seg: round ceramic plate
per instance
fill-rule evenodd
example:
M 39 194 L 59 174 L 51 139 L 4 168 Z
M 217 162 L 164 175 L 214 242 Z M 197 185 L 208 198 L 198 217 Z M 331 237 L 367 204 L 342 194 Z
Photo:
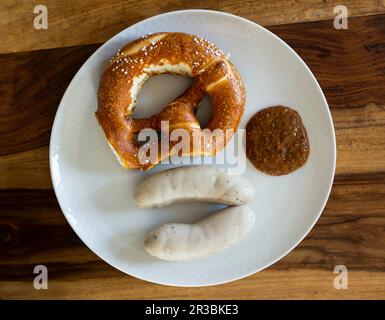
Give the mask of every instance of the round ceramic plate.
M 297 54 L 279 38 L 257 24 L 236 16 L 219 12 L 200 10 L 189 10 L 172 12 L 153 17 L 131 26 L 102 45 L 84 64 L 73 79 L 63 97 L 57 112 L 51 135 L 50 154 L 51 173 L 55 191 L 62 210 L 71 226 L 88 247 L 109 264 L 132 276 L 157 283 L 180 286 L 200 286 L 224 283 L 250 275 L 271 265 L 292 250 L 307 234 L 320 216 L 330 192 L 335 168 L 335 139 L 332 121 L 326 100 L 313 74 Z M 111 56 L 124 44 L 146 34 L 162 31 L 176 31 L 189 33 L 206 38 L 230 55 L 230 59 L 241 74 L 247 91 L 247 102 L 240 128 L 244 128 L 248 120 L 260 109 L 274 105 L 285 105 L 297 109 L 307 130 L 311 149 L 309 158 L 305 166 L 286 176 L 274 177 L 258 172 L 248 161 L 245 174 L 255 186 L 256 194 L 249 204 L 255 211 L 257 217 L 255 227 L 243 240 L 223 252 L 205 259 L 186 262 L 168 262 L 155 259 L 143 250 L 143 240 L 150 229 L 162 223 L 173 222 L 194 222 L 218 209 L 217 205 L 202 203 L 182 203 L 156 209 L 137 209 L 132 202 L 133 190 L 137 184 L 149 175 L 173 166 L 161 164 L 148 172 L 126 171 L 121 168 L 108 146 L 105 137 L 94 116 L 97 106 L 98 83 L 103 68 Z M 141 92 L 137 109 L 144 115 L 156 112 L 188 87 L 190 81 L 181 77 L 162 75 L 148 80 Z

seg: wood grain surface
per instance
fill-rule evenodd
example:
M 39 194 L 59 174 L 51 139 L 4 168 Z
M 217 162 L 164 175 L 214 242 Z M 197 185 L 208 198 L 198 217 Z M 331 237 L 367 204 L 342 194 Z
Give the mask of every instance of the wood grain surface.
M 30 1 L 3 1 L 0 5 L 0 22 L 6 28 L 0 28 L 0 155 L 0 298 L 118 298 L 137 299 L 192 298 L 209 299 L 310 298 L 385 299 L 385 35 L 384 1 L 346 1 L 350 16 L 348 30 L 333 29 L 333 8 L 336 3 L 328 1 L 224 1 L 219 4 L 209 1 L 182 2 L 176 1 L 92 1 L 87 0 L 78 5 L 74 2 L 48 1 L 50 27 L 47 31 L 31 29 L 32 19 L 26 17 L 31 14 L 33 7 Z M 321 219 L 301 244 L 286 257 L 266 270 L 241 280 L 223 285 L 204 288 L 177 288 L 151 284 L 123 274 L 101 260 L 85 246 L 68 225 L 59 207 L 51 185 L 48 158 L 48 145 L 53 119 L 62 95 L 73 76 L 82 64 L 107 38 L 133 23 L 160 12 L 192 7 L 221 10 L 238 14 L 263 24 L 293 47 L 310 67 L 325 93 L 333 116 L 337 140 L 337 172 L 331 195 Z M 35 264 L 45 264 L 49 270 L 49 290 L 35 290 L 32 285 Z M 339 264 L 347 265 L 349 272 L 349 290 L 336 290 L 333 286 L 334 277 L 333 268 Z M 144 5 L 148 10 L 138 10 Z M 33 32 L 42 32 L 38 37 Z M 17 25 L 19 30 L 12 30 Z
M 187 9 L 206 9 L 226 12 L 242 16 L 265 26 L 330 19 L 334 17 L 333 10 L 336 5 L 343 4 L 348 8 L 350 17 L 364 15 L 371 15 L 385 12 L 385 0 L 346 0 L 342 3 L 338 1 L 314 0 L 223 0 L 200 0 L 188 1 L 164 0 L 160 1 L 148 0 L 80 0 L 47 0 L 42 3 L 47 7 L 49 16 L 49 26 L 47 30 L 35 30 L 32 26 L 34 6 L 41 3 L 29 0 L 1 0 L 0 5 L 0 52 L 12 52 L 71 46 L 98 43 L 103 42 L 120 31 L 133 24 L 147 18 L 164 12 Z

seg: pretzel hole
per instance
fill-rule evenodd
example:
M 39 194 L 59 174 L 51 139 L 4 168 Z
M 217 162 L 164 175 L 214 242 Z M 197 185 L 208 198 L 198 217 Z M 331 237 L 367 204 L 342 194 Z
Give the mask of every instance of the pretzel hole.
M 171 74 L 160 74 L 149 78 L 143 85 L 138 95 L 138 102 L 132 115 L 133 119 L 139 119 L 148 118 L 162 111 L 169 103 L 173 101 L 188 89 L 192 83 L 192 79 L 184 76 Z
M 196 116 L 200 125 L 202 129 L 206 128 L 209 121 L 212 115 L 212 104 L 210 96 L 206 94 L 205 96 L 198 105 Z

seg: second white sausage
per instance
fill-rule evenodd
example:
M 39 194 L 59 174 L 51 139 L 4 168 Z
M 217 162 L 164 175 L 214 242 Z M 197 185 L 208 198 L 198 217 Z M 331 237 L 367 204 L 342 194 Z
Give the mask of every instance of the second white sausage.
M 255 214 L 247 205 L 239 206 L 229 207 L 214 213 L 197 223 L 193 224 L 170 223 L 159 226 L 153 229 L 146 238 L 144 246 L 146 251 L 153 256 L 163 260 L 174 261 L 179 261 L 203 258 L 217 253 L 225 249 L 245 237 L 253 227 L 255 220 Z

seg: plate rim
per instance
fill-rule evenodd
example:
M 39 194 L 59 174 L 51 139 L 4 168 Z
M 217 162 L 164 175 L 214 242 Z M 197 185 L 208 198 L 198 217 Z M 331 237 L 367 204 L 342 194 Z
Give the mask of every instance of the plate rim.
M 176 10 L 158 14 L 137 22 L 127 27 L 108 39 L 96 50 L 91 54 L 78 70 L 67 87 L 61 99 L 55 114 L 50 135 L 49 150 L 49 162 L 50 174 L 54 192 L 62 212 L 68 223 L 79 238 L 95 255 L 109 265 L 123 273 L 138 279 L 152 283 L 169 286 L 180 287 L 205 287 L 218 285 L 236 281 L 250 276 L 268 268 L 286 256 L 299 245 L 310 232 L 318 221 L 324 210 L 331 193 L 336 170 L 336 141 L 335 130 L 330 108 L 323 91 L 318 81 L 308 66 L 294 49 L 289 46 L 286 42 L 269 30 L 255 22 L 234 14 L 216 10 L 196 9 L 186 9 L 184 10 Z M 131 274 L 119 267 L 106 260 L 93 250 L 86 240 L 80 235 L 68 215 L 59 196 L 60 192 L 57 188 L 53 172 L 54 155 L 53 148 L 53 143 L 59 120 L 58 115 L 63 107 L 63 101 L 73 85 L 75 78 L 80 74 L 87 63 L 91 59 L 111 41 L 127 30 L 136 26 L 168 15 L 182 14 L 189 13 L 208 14 L 231 18 L 242 22 L 257 28 L 263 32 L 268 34 L 277 40 L 282 44 L 294 55 L 295 55 L 314 81 L 318 90 L 321 94 L 322 100 L 326 107 L 326 112 L 332 133 L 332 172 L 327 191 L 321 205 L 318 213 L 302 237 L 275 259 L 251 272 L 247 272 L 240 275 L 224 281 L 214 281 L 205 283 L 189 284 L 178 284 L 166 282 L 150 280 L 140 276 Z

